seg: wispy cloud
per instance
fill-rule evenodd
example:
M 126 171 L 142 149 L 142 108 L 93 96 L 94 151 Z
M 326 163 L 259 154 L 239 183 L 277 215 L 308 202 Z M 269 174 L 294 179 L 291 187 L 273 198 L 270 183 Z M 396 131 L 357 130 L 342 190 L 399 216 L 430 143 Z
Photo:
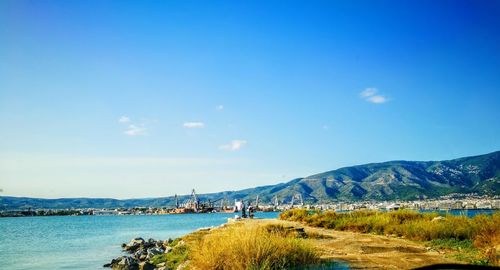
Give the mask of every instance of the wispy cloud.
M 204 128 L 205 126 L 206 125 L 202 122 L 186 122 L 182 125 L 186 128 L 192 129 L 197 128 Z
M 220 105 L 216 106 L 216 108 L 217 111 L 221 111 L 225 108 L 224 107 L 223 105 Z
M 130 122 L 130 118 L 126 116 L 121 116 L 118 121 L 120 123 L 128 123 Z
M 362 98 L 366 98 L 374 95 L 378 92 L 378 89 L 376 88 L 367 88 L 361 92 L 360 95 Z
M 367 88 L 360 93 L 360 97 L 366 101 L 371 103 L 380 104 L 384 103 L 388 101 L 388 99 L 386 96 L 379 94 L 378 95 L 378 90 L 377 88 L 369 87 L 371 88 Z
M 126 131 L 123 133 L 129 136 L 137 136 L 146 135 L 147 133 L 147 131 L 145 127 L 143 126 L 139 126 L 132 124 L 128 126 Z
M 138 136 L 147 135 L 147 129 L 145 123 L 146 120 L 140 120 L 143 121 L 139 124 L 132 122 L 132 121 L 129 117 L 125 116 L 121 116 L 118 120 L 118 122 L 127 127 L 123 133 L 128 136 Z
M 232 151 L 237 151 L 239 150 L 247 144 L 247 141 L 245 140 L 232 140 L 230 143 L 219 146 L 219 149 L 223 150 Z
M 322 129 L 327 130 L 329 129 L 329 126 L 325 124 L 322 126 Z

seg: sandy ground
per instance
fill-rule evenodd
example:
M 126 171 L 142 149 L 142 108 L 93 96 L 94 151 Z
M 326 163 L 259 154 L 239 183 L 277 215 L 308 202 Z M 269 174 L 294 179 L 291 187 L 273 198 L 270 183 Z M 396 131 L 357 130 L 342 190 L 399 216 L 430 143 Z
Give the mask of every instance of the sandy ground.
M 270 223 L 277 223 L 289 226 L 304 228 L 306 233 L 312 233 L 321 236 L 317 239 L 306 239 L 322 251 L 322 258 L 327 259 L 333 259 L 346 261 L 354 269 L 410 269 L 418 267 L 441 263 L 458 263 L 460 262 L 445 257 L 445 254 L 427 248 L 421 243 L 407 240 L 399 238 L 349 232 L 345 232 L 305 226 L 299 223 L 279 220 L 257 220 L 245 221 L 265 224 Z

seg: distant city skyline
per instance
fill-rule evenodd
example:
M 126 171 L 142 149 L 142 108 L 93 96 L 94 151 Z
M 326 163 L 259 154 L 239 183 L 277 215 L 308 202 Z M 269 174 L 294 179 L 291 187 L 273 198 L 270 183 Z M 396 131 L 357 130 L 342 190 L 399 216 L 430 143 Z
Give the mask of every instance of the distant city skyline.
M 493 1 L 269 1 L 150 1 L 43 1 L 7 0 L 0 4 L 0 195 L 49 198 L 72 197 L 101 197 L 124 198 L 160 197 L 189 193 L 193 187 L 200 193 L 234 190 L 277 183 L 346 166 L 393 160 L 442 160 L 489 153 L 500 150 L 500 12 L 500 3 Z

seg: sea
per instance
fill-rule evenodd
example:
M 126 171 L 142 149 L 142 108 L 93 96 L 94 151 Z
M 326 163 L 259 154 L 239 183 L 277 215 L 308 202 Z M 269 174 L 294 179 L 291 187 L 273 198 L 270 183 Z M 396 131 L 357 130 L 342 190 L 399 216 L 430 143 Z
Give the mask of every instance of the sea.
M 121 215 L 99 216 L 49 216 L 0 218 L 0 269 L 18 270 L 31 269 L 43 270 L 56 269 L 104 269 L 102 265 L 121 255 L 121 243 L 127 243 L 133 238 L 138 237 L 159 239 L 164 240 L 181 236 L 200 228 L 216 226 L 226 223 L 228 218 L 234 217 L 234 213 L 208 213 L 206 214 L 148 215 Z M 491 214 L 492 210 L 467 210 L 469 211 L 449 212 L 451 214 L 462 214 L 472 216 L 481 213 Z M 256 212 L 256 218 L 276 218 L 279 213 L 275 212 Z M 338 267 L 343 270 L 348 267 Z

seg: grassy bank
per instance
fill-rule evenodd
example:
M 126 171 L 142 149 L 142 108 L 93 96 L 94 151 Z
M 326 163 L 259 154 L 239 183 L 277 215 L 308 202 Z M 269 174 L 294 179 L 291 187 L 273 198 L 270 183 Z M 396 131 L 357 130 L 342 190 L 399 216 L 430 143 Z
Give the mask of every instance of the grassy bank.
M 391 212 L 367 211 L 359 211 L 344 213 L 313 211 L 309 211 L 301 209 L 295 209 L 280 213 L 280 219 L 300 222 L 310 226 L 345 231 L 391 235 L 419 241 L 427 241 L 429 245 L 436 248 L 460 250 L 459 256 L 464 260 L 471 263 L 498 265 L 498 254 L 500 242 L 500 212 L 490 215 L 479 215 L 472 218 L 461 216 L 454 216 L 450 215 L 440 216 L 436 213 L 422 213 L 406 210 Z
M 287 231 L 283 226 L 273 226 L 250 223 L 240 223 L 206 231 L 198 231 L 175 241 L 172 245 L 172 252 L 155 256 L 151 261 L 155 266 L 165 261 L 165 266 L 174 269 L 187 261 L 186 269 L 242 270 L 262 269 L 266 270 L 289 269 L 294 267 L 315 264 L 319 262 L 318 252 L 308 243 L 302 239 L 300 234 L 293 231 Z
M 253 224 L 238 224 L 238 226 L 232 226 L 224 230 L 220 230 L 206 236 L 193 251 L 192 258 L 192 265 L 199 269 L 223 269 L 234 270 L 257 269 L 288 269 L 292 267 L 317 263 L 319 259 L 317 254 L 313 248 L 301 239 L 292 234 L 286 233 L 284 229 L 277 227 L 260 226 Z

